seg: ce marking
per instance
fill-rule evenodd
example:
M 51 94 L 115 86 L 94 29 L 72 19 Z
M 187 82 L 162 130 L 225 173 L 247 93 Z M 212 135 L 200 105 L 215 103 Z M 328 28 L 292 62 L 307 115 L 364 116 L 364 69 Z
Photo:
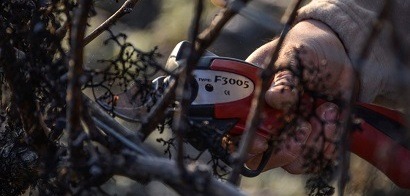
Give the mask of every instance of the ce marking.
M 230 96 L 230 91 L 228 90 L 224 90 L 224 94 Z

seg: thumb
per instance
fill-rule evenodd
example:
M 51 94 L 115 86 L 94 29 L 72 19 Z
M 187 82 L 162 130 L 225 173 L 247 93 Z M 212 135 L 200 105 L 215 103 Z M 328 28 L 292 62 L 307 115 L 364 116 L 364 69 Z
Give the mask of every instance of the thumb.
M 265 97 L 266 102 L 272 107 L 286 111 L 292 108 L 297 102 L 299 98 L 299 93 L 297 87 L 299 82 L 298 78 L 294 75 L 292 71 L 288 70 L 282 70 L 275 74 L 274 80 L 273 80 L 271 88 L 266 92 Z

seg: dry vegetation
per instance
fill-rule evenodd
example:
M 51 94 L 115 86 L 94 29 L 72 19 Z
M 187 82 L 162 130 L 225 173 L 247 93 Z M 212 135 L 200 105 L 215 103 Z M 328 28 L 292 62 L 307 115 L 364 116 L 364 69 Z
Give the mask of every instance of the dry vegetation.
M 236 13 L 227 9 L 215 16 L 220 10 L 212 6 L 208 1 L 176 0 L 166 0 L 144 1 L 132 0 L 116 2 L 112 0 L 95 1 L 87 0 L 12 0 L 1 2 L 0 19 L 1 112 L 0 117 L 0 195 L 18 195 L 29 189 L 35 194 L 46 195 L 130 194 L 135 195 L 157 193 L 158 180 L 172 190 L 172 194 L 204 194 L 219 195 L 244 194 L 234 186 L 240 172 L 234 170 L 229 182 L 217 180 L 209 171 L 219 171 L 224 167 L 218 162 L 200 159 L 200 163 L 188 164 L 187 155 L 190 147 L 184 146 L 184 133 L 190 128 L 170 124 L 172 118 L 183 119 L 186 108 L 181 103 L 180 114 L 167 114 L 163 112 L 178 97 L 182 97 L 184 84 L 198 59 L 206 48 L 210 48 L 219 54 L 242 53 L 236 57 L 241 58 L 274 35 L 263 33 L 255 35 L 253 40 L 244 40 L 241 46 L 246 51 L 235 51 L 239 46 L 226 47 L 227 39 L 235 33 L 242 39 L 252 37 L 247 34 L 242 35 L 240 24 L 249 27 L 249 21 L 234 17 L 237 25 L 228 24 L 228 30 L 220 31 Z M 142 122 L 121 124 L 115 121 L 110 111 L 103 111 L 93 99 L 102 95 L 109 98 L 118 92 L 126 91 L 131 83 L 139 85 L 141 89 L 136 94 L 142 100 L 148 96 L 158 96 L 158 92 L 152 92 L 149 88 L 151 79 L 164 74 L 179 74 L 178 79 L 151 109 Z M 253 195 L 305 195 L 305 177 L 313 180 L 307 190 L 330 194 L 327 178 L 323 179 L 319 176 L 291 176 L 278 169 L 252 179 L 243 179 L 239 187 Z M 406 192 L 397 188 L 380 173 L 373 174 L 375 169 L 354 157 L 351 170 L 351 180 L 346 189 L 346 194 L 390 194 Z M 179 73 L 172 73 L 163 66 L 167 56 L 176 43 L 187 39 L 195 44 L 187 68 Z M 127 8 L 109 25 L 93 38 L 86 37 L 124 3 Z M 280 6 L 273 6 L 275 18 L 280 17 L 285 8 L 280 0 Z M 173 154 L 172 161 L 162 155 L 164 148 L 160 144 L 170 148 Z M 243 137 L 250 142 L 252 135 Z M 289 25 L 292 21 L 292 13 L 288 18 Z M 270 83 L 260 87 L 264 91 Z M 197 160 L 193 154 L 188 160 Z M 175 137 L 167 137 L 173 131 Z M 180 103 L 188 101 L 181 98 Z M 250 47 L 249 42 L 255 43 Z M 257 114 L 260 109 L 255 108 Z

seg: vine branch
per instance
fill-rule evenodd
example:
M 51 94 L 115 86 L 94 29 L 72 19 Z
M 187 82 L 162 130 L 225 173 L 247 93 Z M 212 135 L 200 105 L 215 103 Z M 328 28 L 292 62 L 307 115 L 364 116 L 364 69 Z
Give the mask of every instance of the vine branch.
M 144 159 L 129 157 L 131 160 L 124 160 L 123 156 L 115 156 L 110 158 L 113 171 L 115 174 L 122 175 L 135 179 L 147 178 L 150 179 L 157 179 L 162 181 L 181 194 L 188 195 L 198 194 L 209 195 L 207 194 L 224 196 L 227 195 L 245 195 L 238 188 L 230 184 L 219 181 L 211 176 L 209 172 L 201 166 L 197 166 L 187 171 L 192 178 L 188 183 L 181 174 L 175 161 L 163 158 L 149 157 L 144 157 Z
M 89 44 L 89 43 L 97 37 L 103 32 L 108 29 L 117 22 L 120 18 L 129 13 L 132 12 L 132 11 L 135 6 L 139 1 L 140 0 L 127 0 L 117 11 L 99 26 L 94 30 L 89 35 L 84 38 L 83 43 L 85 45 Z
M 69 68 L 68 75 L 68 82 L 66 98 L 67 106 L 67 120 L 66 129 L 69 134 L 69 145 L 71 156 L 74 166 L 78 160 L 75 160 L 79 157 L 81 150 L 81 142 L 79 143 L 75 142 L 82 132 L 81 118 L 83 109 L 82 104 L 83 104 L 82 97 L 81 84 L 82 86 L 81 78 L 84 72 L 83 67 L 83 40 L 85 33 L 88 18 L 88 14 L 92 7 L 92 0 L 81 0 L 78 8 L 75 13 L 71 30 L 70 45 L 71 43 L 70 57 L 68 61 Z
M 287 18 L 287 21 L 285 25 L 279 38 L 277 46 L 273 52 L 271 56 L 269 54 L 265 60 L 265 64 L 268 64 L 267 68 L 262 71 L 261 76 L 261 81 L 256 83 L 255 91 L 254 96 L 248 117 L 244 133 L 240 142 L 238 151 L 234 155 L 234 160 L 235 164 L 231 173 L 229 180 L 231 183 L 238 184 L 240 179 L 239 176 L 245 160 L 247 153 L 249 150 L 256 133 L 256 129 L 259 125 L 261 119 L 262 109 L 265 103 L 264 97 L 266 92 L 270 86 L 271 80 L 274 74 L 274 65 L 278 57 L 283 41 L 295 19 L 297 11 L 303 1 L 304 0 L 292 0 L 292 6 L 290 6 L 290 12 L 285 12 L 284 18 Z

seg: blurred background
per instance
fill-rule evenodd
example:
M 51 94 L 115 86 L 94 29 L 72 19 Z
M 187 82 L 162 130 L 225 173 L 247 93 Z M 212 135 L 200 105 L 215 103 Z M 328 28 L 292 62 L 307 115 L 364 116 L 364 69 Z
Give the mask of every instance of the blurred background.
M 128 37 L 128 41 L 138 48 L 144 51 L 151 51 L 155 46 L 162 55 L 158 62 L 164 64 L 173 47 L 182 40 L 187 40 L 195 1 L 191 0 L 142 0 L 137 4 L 132 12 L 124 17 L 111 28 L 114 34 L 125 33 Z M 237 15 L 226 27 L 221 35 L 209 49 L 217 55 L 245 59 L 253 50 L 272 39 L 278 33 L 250 19 Z M 346 189 L 346 195 L 410 195 L 410 193 L 396 187 L 382 174 L 370 165 L 353 154 L 351 160 L 350 181 Z M 302 175 L 291 175 L 279 168 L 264 173 L 256 178 L 242 178 L 241 188 L 250 195 L 307 195 L 304 188 L 306 176 Z M 123 177 L 117 176 L 102 188 L 111 195 L 175 195 L 177 194 L 159 182 L 152 182 L 145 185 L 140 184 Z M 269 24 L 269 20 L 274 21 L 279 21 L 281 16 L 289 2 L 285 0 L 254 0 L 248 5 L 256 16 L 262 16 L 266 19 L 265 23 Z M 108 59 L 116 54 L 116 48 L 111 46 L 103 47 L 103 41 L 109 37 L 109 33 L 104 33 L 86 47 L 87 66 L 92 66 L 100 59 Z M 125 0 L 97 0 L 95 2 L 97 15 L 90 22 L 89 31 L 93 30 L 117 10 Z M 208 1 L 204 1 L 206 5 L 202 20 L 204 29 L 221 9 L 214 6 Z M 159 155 L 163 155 L 163 146 L 154 140 L 159 137 L 168 137 L 170 136 L 153 134 L 147 142 Z M 132 129 L 135 125 L 123 122 Z

